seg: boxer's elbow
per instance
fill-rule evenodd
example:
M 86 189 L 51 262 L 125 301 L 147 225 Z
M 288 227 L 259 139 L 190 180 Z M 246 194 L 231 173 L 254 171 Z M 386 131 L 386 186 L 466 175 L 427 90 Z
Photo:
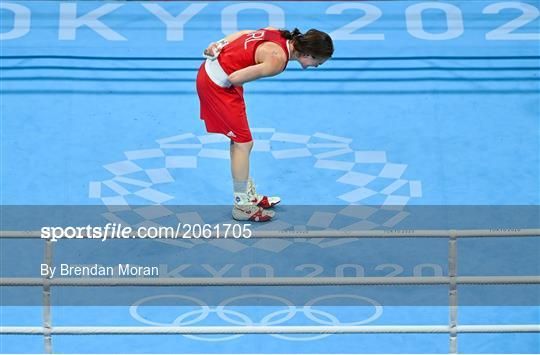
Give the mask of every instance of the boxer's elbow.
M 230 83 L 234 86 L 242 86 L 246 81 L 241 77 L 243 76 L 239 75 L 235 72 L 228 76 L 228 79 Z

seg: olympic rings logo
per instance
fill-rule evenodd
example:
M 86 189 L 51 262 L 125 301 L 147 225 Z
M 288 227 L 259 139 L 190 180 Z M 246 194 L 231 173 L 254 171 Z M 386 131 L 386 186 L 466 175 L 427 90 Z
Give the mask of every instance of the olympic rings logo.
M 216 306 L 210 306 L 201 300 L 195 297 L 173 294 L 162 294 L 164 295 L 151 296 L 140 299 L 130 307 L 130 314 L 132 318 L 144 324 L 156 326 L 191 326 L 205 321 L 213 315 L 223 322 L 239 326 L 273 326 L 283 324 L 292 320 L 298 315 L 302 315 L 312 322 L 322 325 L 336 326 L 341 325 L 360 325 L 370 323 L 380 318 L 383 312 L 383 307 L 379 302 L 367 297 L 350 294 L 334 294 L 321 296 L 310 300 L 303 306 L 296 306 L 289 300 L 281 296 L 262 294 L 247 294 L 228 298 Z M 317 308 L 322 301 L 332 300 L 345 299 L 358 301 L 371 307 L 373 312 L 363 319 L 354 321 L 341 321 L 336 315 L 324 310 Z M 192 304 L 184 307 L 191 308 L 195 307 L 199 309 L 185 311 L 178 315 L 170 322 L 159 322 L 145 317 L 140 313 L 144 307 L 152 307 L 151 302 L 165 300 L 183 301 Z M 231 308 L 240 306 L 234 304 L 239 301 L 245 301 L 250 299 L 264 299 L 278 302 L 281 309 L 264 315 L 260 320 L 253 320 L 254 315 L 250 315 Z M 186 334 L 185 337 L 197 340 L 213 342 L 232 340 L 243 336 L 243 334 L 238 334 L 222 336 L 203 336 Z M 321 334 L 305 336 L 296 336 L 280 334 L 269 334 L 273 337 L 293 341 L 307 341 L 325 338 L 333 334 Z M 261 307 L 249 307 L 255 313 L 259 313 Z M 166 307 L 167 314 L 171 313 L 171 307 Z M 275 306 L 268 306 L 268 308 L 275 308 Z

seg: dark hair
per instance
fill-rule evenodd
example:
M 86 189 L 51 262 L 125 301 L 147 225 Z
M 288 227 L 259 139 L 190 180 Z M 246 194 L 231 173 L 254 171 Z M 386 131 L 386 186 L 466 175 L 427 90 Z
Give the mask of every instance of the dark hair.
M 297 27 L 292 32 L 287 30 L 280 30 L 282 37 L 290 40 L 297 51 L 303 54 L 311 55 L 316 58 L 327 58 L 331 57 L 334 51 L 333 43 L 331 38 L 327 33 L 314 29 L 310 29 L 303 35 Z

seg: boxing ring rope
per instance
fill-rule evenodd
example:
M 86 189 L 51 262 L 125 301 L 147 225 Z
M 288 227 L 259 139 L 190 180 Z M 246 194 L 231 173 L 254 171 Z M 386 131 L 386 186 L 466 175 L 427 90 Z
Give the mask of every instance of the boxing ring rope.
M 378 230 L 372 231 L 364 230 L 360 231 L 348 230 L 324 230 L 302 231 L 294 231 L 280 230 L 276 231 L 268 230 L 253 230 L 250 238 L 371 238 L 400 237 L 419 238 L 423 237 L 432 238 L 467 238 L 490 237 L 535 237 L 540 236 L 540 228 L 529 229 L 527 228 L 510 228 L 508 229 L 477 229 L 443 230 L 416 230 L 412 229 L 398 230 Z M 41 231 L 0 231 L 0 238 L 41 238 Z M 225 238 L 224 232 L 217 235 L 213 232 L 211 238 Z M 136 236 L 133 232 L 130 236 Z M 187 233 L 186 237 L 191 236 Z M 197 238 L 203 240 L 206 238 Z M 82 235 L 86 236 L 83 231 Z
M 167 278 L 126 278 L 65 278 L 61 279 L 25 278 L 1 278 L 0 286 L 134 286 L 302 286 L 385 285 L 440 285 L 452 283 L 452 277 L 318 277 L 314 278 L 298 277 L 225 277 L 221 278 L 197 277 Z M 474 276 L 455 277 L 455 284 L 483 285 L 506 284 L 540 284 L 540 276 L 488 276 L 484 277 Z
M 162 326 L 158 327 L 140 326 L 86 326 L 59 326 L 53 328 L 52 333 L 58 335 L 101 335 L 114 334 L 131 335 L 136 334 L 140 335 L 147 334 L 179 334 L 183 335 L 198 334 L 404 334 L 449 333 L 450 326 L 436 326 L 432 325 L 422 326 L 355 326 L 349 325 L 347 326 L 176 326 Z M 525 333 L 540 332 L 540 325 L 469 325 L 457 327 L 458 333 L 508 333 L 521 332 Z M 18 334 L 37 335 L 44 334 L 44 327 L 18 327 L 2 327 L 2 334 Z
M 540 284 L 540 276 L 457 276 L 457 239 L 462 238 L 495 237 L 540 237 L 540 229 L 491 229 L 487 230 L 400 230 L 378 231 L 253 231 L 252 238 L 417 238 L 421 237 L 438 238 L 449 238 L 448 277 L 319 277 L 313 278 L 295 277 L 203 278 L 75 278 L 56 279 L 38 278 L 0 278 L 0 286 L 43 286 L 43 327 L 23 326 L 0 326 L 0 334 L 23 335 L 44 335 L 45 353 L 52 353 L 52 335 L 86 335 L 169 334 L 355 334 L 445 333 L 449 334 L 449 353 L 457 355 L 457 335 L 461 333 L 540 333 L 540 324 L 506 325 L 457 325 L 457 285 L 462 284 L 486 285 L 491 284 Z M 51 326 L 51 286 L 252 286 L 278 286 L 282 285 L 299 286 L 364 285 L 442 285 L 449 285 L 449 325 L 399 326 L 357 326 L 353 325 L 339 326 L 180 326 L 161 326 L 157 327 L 139 326 L 132 327 L 128 326 Z M 40 238 L 40 231 L 0 231 L 0 238 Z M 51 267 L 54 242 L 46 240 L 44 262 Z M 214 234 L 213 238 L 221 237 Z

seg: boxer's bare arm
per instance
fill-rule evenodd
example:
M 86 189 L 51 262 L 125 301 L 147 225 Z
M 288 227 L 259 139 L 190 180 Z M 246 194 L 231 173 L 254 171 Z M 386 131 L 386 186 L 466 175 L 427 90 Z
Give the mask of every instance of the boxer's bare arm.
M 228 80 L 235 86 L 240 86 L 247 82 L 249 82 L 264 77 L 273 76 L 279 74 L 283 69 L 287 61 L 287 57 L 280 45 L 272 42 L 265 42 L 258 47 L 255 56 L 256 65 L 250 66 L 239 70 L 229 75 Z

